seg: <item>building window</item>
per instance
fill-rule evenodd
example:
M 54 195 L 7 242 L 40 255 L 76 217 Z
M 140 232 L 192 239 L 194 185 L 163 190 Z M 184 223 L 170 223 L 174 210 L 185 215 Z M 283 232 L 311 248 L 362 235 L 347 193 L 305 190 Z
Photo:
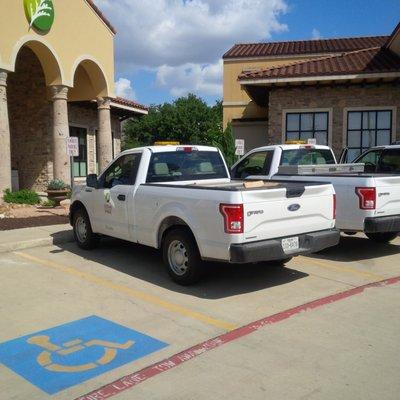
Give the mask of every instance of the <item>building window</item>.
M 77 137 L 79 141 L 79 157 L 74 157 L 73 168 L 74 177 L 87 177 L 87 131 L 85 128 L 73 127 L 73 125 L 70 129 L 70 137 Z
M 328 145 L 328 120 L 329 112 L 302 112 L 300 113 L 286 113 L 286 125 L 285 140 L 290 141 L 299 140 L 306 141 L 311 138 L 316 139 L 318 145 Z
M 387 145 L 391 143 L 392 131 L 392 110 L 369 111 L 349 111 L 347 115 L 347 132 L 348 162 L 353 160 L 364 151 L 371 147 L 381 145 Z

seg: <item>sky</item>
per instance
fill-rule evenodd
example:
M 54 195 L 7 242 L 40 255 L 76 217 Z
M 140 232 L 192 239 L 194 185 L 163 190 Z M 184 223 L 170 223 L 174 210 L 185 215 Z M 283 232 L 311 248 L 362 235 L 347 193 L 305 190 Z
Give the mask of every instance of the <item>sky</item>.
M 130 0 L 94 0 L 117 30 L 115 41 L 116 75 L 116 94 L 148 105 L 169 102 L 188 93 L 194 93 L 210 104 L 222 98 L 222 54 L 236 43 L 314 39 L 338 37 L 379 35 L 389 35 L 400 20 L 400 0 Z

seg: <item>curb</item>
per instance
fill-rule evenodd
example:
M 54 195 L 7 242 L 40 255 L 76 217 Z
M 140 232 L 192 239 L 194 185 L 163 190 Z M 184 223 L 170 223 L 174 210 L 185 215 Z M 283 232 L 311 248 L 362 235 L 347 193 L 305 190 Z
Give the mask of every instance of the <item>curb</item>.
M 56 237 L 51 236 L 43 238 L 21 241 L 17 242 L 7 243 L 0 244 L 0 253 L 4 253 L 33 248 L 64 244 L 65 243 L 69 243 L 74 241 L 72 230 L 70 231 L 66 231 L 58 232 Z

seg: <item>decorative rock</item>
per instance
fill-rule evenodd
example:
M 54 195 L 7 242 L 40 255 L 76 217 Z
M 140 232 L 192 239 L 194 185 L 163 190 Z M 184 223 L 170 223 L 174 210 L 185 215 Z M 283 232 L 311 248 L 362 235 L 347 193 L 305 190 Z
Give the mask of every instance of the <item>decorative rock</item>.
M 70 199 L 65 199 L 67 200 L 64 200 L 60 202 L 60 206 L 64 208 L 64 209 L 68 209 L 69 208 L 71 203 Z

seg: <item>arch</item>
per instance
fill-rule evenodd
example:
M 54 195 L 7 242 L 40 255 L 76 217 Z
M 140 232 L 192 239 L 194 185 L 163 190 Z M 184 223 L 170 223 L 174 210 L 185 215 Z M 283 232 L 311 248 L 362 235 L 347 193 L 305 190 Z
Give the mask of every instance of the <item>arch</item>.
M 53 48 L 42 38 L 30 35 L 27 35 L 17 42 L 13 49 L 11 60 L 11 65 L 12 71 L 15 71 L 17 58 L 20 51 L 25 46 L 30 48 L 38 58 L 41 64 L 45 77 L 47 86 L 54 85 L 68 85 L 66 81 L 63 69 L 59 57 Z
M 71 79 L 73 83 L 73 87 L 71 90 L 71 100 L 92 100 L 98 97 L 110 97 L 109 84 L 105 71 L 101 64 L 94 58 L 88 55 L 85 55 L 78 58 L 74 64 L 71 73 Z

